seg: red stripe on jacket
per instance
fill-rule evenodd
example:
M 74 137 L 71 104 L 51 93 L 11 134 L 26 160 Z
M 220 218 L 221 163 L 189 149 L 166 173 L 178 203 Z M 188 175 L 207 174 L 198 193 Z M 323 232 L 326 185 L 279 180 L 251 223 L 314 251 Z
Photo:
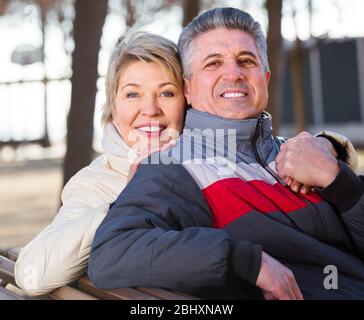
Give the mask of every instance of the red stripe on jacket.
M 315 204 L 323 200 L 319 195 L 312 193 L 305 195 L 294 193 L 279 183 L 273 185 L 261 180 L 244 181 L 238 178 L 229 178 L 218 181 L 203 189 L 203 193 L 209 205 L 213 215 L 213 227 L 220 228 L 253 210 L 263 213 L 280 212 L 287 214 L 293 211 L 303 208 L 307 206 L 303 199 L 304 198 Z

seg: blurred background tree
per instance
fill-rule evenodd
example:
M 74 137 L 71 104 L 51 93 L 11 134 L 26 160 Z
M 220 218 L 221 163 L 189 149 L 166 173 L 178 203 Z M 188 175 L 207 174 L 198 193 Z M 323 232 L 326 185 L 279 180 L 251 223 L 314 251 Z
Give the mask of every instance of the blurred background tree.
M 75 5 L 74 36 L 75 47 L 72 57 L 72 74 L 71 81 L 72 85 L 71 104 L 67 124 L 67 149 L 64 163 L 63 186 L 78 171 L 90 163 L 92 159 L 93 125 L 96 93 L 97 89 L 96 84 L 98 77 L 98 60 L 102 30 L 105 21 L 108 5 L 108 0 L 100 0 L 94 1 L 90 6 L 90 1 L 76 0 Z

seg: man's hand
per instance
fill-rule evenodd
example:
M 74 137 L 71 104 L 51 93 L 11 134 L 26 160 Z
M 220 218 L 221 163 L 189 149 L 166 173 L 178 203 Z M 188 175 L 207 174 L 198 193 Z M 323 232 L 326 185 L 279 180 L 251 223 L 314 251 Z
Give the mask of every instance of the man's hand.
M 261 268 L 257 280 L 256 285 L 262 289 L 265 300 L 303 300 L 302 294 L 297 284 L 294 276 L 291 270 L 287 268 L 279 262 L 264 252 L 262 252 Z
M 330 142 L 324 142 L 321 138 L 317 138 L 306 132 L 302 132 L 297 136 L 288 140 L 281 145 L 281 149 L 276 158 L 276 167 L 279 177 L 286 180 L 291 189 L 297 192 L 303 188 L 307 192 L 311 186 L 320 187 L 325 188 L 334 180 L 339 171 L 339 166 L 335 157 L 335 153 Z

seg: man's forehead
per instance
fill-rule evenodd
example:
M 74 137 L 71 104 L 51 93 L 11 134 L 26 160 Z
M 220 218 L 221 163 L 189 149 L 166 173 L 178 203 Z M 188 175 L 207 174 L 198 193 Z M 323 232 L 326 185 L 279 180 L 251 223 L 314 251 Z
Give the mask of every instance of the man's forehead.
M 202 34 L 195 39 L 193 44 L 194 48 L 194 55 L 196 58 L 203 59 L 209 56 L 230 54 L 239 55 L 245 52 L 250 52 L 255 55 L 257 55 L 257 51 L 255 42 L 253 37 L 245 31 L 239 30 L 216 29 Z

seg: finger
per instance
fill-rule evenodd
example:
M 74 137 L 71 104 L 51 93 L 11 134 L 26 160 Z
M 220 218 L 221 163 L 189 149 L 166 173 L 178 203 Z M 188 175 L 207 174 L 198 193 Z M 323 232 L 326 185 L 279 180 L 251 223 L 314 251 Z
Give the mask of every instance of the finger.
M 157 152 L 162 151 L 163 148 L 168 148 L 168 142 L 163 142 L 160 141 L 156 142 L 150 143 L 142 149 L 140 153 L 140 157 L 144 157 L 144 158 L 152 154 Z
M 277 300 L 277 298 L 270 292 L 263 292 L 264 299 L 267 300 Z
M 299 192 L 300 188 L 301 188 L 302 184 L 295 180 L 291 183 L 290 187 L 292 191 L 293 190 L 295 192 Z
M 294 288 L 291 284 L 290 282 L 288 285 L 287 283 L 286 291 L 288 298 L 288 300 L 297 300 L 296 293 Z
M 294 289 L 291 282 L 292 282 L 290 278 L 294 276 L 290 274 L 292 273 L 288 270 L 289 274 L 285 274 L 284 278 L 283 278 L 281 286 L 279 292 L 279 299 L 282 300 L 295 300 L 295 294 Z
M 294 300 L 293 293 L 289 294 L 289 292 L 287 292 L 287 289 L 281 289 L 283 290 L 279 291 L 278 296 L 278 300 Z
M 296 300 L 303 300 L 303 296 L 294 276 L 292 276 L 291 281 L 291 286 L 294 296 Z
M 304 185 L 303 185 L 300 190 L 300 193 L 304 194 L 308 194 L 311 188 L 310 186 Z
M 175 146 L 176 145 L 176 141 L 174 140 L 172 140 L 167 143 L 163 145 L 162 146 L 160 149 L 161 152 L 168 150 L 170 148 Z
M 286 177 L 285 180 L 286 180 L 286 184 L 289 186 L 291 186 L 293 180 L 294 179 L 290 177 Z

